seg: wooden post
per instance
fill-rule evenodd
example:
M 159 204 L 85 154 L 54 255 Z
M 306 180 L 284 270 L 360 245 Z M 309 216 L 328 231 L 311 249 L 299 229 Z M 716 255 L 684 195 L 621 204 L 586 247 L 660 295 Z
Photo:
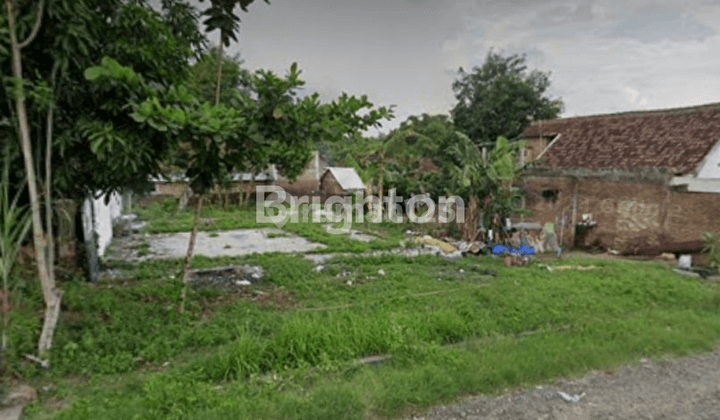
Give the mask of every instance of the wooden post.
M 578 204 L 578 187 L 579 179 L 576 178 L 574 181 L 574 190 L 572 202 L 572 211 L 571 222 L 572 226 L 571 231 L 571 246 L 575 246 L 576 230 L 576 216 Z

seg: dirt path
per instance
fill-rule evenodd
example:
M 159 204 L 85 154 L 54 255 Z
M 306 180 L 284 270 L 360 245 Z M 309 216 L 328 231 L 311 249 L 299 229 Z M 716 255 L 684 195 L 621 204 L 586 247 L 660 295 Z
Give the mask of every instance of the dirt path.
M 641 362 L 621 369 L 611 374 L 594 371 L 582 378 L 574 380 L 559 380 L 551 385 L 544 385 L 491 397 L 471 397 L 452 405 L 435 407 L 423 417 L 417 416 L 411 419 L 440 420 L 458 419 L 539 420 L 586 420 L 655 419 L 720 420 L 720 348 L 713 353 L 665 361 Z M 573 395 L 582 396 L 579 402 L 566 402 L 557 391 Z

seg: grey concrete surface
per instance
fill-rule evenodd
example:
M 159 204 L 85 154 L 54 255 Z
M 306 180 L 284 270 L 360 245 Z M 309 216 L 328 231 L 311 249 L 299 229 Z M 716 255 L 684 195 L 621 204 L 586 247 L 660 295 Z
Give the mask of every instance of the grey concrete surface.
M 209 232 L 198 232 L 194 249 L 194 255 L 201 255 L 209 257 L 230 256 L 238 256 L 255 253 L 284 252 L 284 253 L 303 252 L 325 248 L 325 244 L 313 243 L 303 238 L 277 229 L 269 228 L 267 229 L 249 229 Z M 186 254 L 190 235 L 189 231 L 171 234 L 150 235 L 145 238 L 149 246 L 149 253 L 152 258 L 183 258 Z M 275 233 L 284 236 L 274 237 L 268 237 L 268 233 Z

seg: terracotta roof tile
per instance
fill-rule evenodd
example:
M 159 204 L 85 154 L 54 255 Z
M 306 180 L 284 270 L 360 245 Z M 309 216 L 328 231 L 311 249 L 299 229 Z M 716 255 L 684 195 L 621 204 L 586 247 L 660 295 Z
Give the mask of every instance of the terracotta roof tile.
M 526 129 L 523 136 L 527 138 L 560 136 L 543 156 L 545 166 L 560 168 L 614 168 L 631 169 L 655 167 L 666 167 L 676 173 L 689 174 L 694 173 L 703 159 L 720 139 L 720 103 L 694 107 L 565 118 L 535 122 Z

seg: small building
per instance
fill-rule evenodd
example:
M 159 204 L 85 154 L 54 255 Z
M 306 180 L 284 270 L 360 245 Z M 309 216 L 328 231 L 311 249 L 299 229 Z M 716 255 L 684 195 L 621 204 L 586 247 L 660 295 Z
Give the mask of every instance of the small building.
M 366 190 L 365 186 L 361 179 L 354 168 L 329 167 L 325 171 L 320 179 L 321 191 L 331 195 L 347 195 Z
M 559 238 L 562 233 L 564 243 L 581 247 L 600 246 L 630 253 L 696 252 L 702 247 L 701 232 L 720 232 L 720 103 L 694 107 L 566 118 L 534 122 L 524 131 L 523 136 L 528 145 L 520 158 L 525 161 L 536 161 L 536 165 L 526 173 L 524 184 L 528 194 L 525 206 L 534 212 L 530 219 L 541 224 L 554 223 Z
M 303 171 L 293 182 L 286 177 L 280 174 L 276 178 L 275 185 L 279 186 L 292 195 L 299 196 L 310 195 L 320 190 L 320 180 L 328 166 L 324 158 L 320 155 L 318 151 L 315 151 L 312 158 Z
M 251 172 L 235 173 L 231 175 L 231 182 L 224 192 L 233 193 L 253 193 L 256 186 L 261 185 L 274 185 L 277 178 L 277 172 L 272 165 L 268 170 L 258 172 L 253 176 Z M 171 175 L 161 178 L 152 177 L 151 180 L 154 184 L 154 188 L 153 195 L 178 197 L 190 192 L 189 183 L 189 179 L 183 175 Z M 220 192 L 223 188 L 216 186 L 213 192 Z

